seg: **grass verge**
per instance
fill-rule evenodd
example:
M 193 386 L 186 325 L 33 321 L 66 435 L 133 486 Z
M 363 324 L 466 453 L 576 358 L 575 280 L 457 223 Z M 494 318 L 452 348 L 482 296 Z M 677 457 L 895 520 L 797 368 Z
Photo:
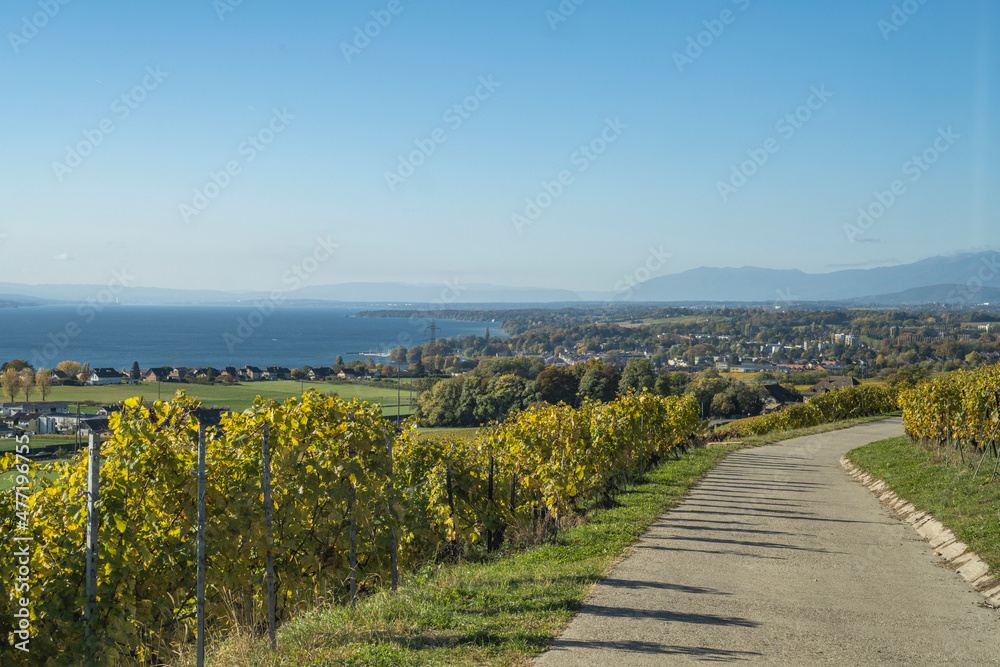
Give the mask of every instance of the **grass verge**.
M 1000 483 L 996 480 L 986 484 L 993 466 L 973 480 L 974 465 L 948 465 L 939 459 L 934 449 L 926 449 L 905 436 L 873 443 L 851 451 L 847 456 L 852 463 L 872 475 L 882 480 L 901 498 L 911 503 L 919 510 L 931 514 L 952 531 L 987 563 L 994 573 L 1000 572 Z

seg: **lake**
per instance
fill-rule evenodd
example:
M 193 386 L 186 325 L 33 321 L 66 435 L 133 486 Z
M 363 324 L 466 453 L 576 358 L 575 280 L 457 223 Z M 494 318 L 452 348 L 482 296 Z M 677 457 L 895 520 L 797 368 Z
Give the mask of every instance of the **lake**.
M 37 368 L 52 367 L 64 359 L 90 363 L 91 367 L 130 368 L 135 360 L 143 368 L 166 366 L 281 366 L 290 367 L 332 365 L 339 354 L 346 362 L 389 350 L 399 345 L 410 347 L 430 340 L 429 319 L 362 318 L 353 316 L 360 309 L 340 307 L 280 307 L 268 309 L 250 304 L 243 306 L 55 306 L 0 308 L 0 362 L 21 357 Z M 438 338 L 466 335 L 483 336 L 489 326 L 491 335 L 505 336 L 498 324 L 435 319 Z M 388 362 L 387 358 L 376 357 L 376 361 Z

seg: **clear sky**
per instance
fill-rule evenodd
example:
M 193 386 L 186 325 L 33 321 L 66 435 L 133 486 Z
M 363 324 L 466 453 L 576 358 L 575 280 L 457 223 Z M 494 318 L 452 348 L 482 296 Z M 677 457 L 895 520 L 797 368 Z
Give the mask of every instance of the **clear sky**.
M 172 2 L 9 0 L 0 9 L 2 220 L 0 282 L 107 283 L 123 268 L 139 286 L 278 290 L 286 271 L 309 257 L 326 257 L 316 240 L 340 244 L 331 258 L 311 265 L 309 284 L 373 281 L 478 283 L 608 291 L 656 252 L 669 254 L 660 274 L 702 266 L 759 266 L 817 271 L 911 262 L 932 255 L 997 246 L 1000 162 L 996 83 L 1000 60 L 1000 7 L 990 0 L 669 0 L 352 1 L 176 0 Z M 858 224 L 860 206 L 877 215 Z

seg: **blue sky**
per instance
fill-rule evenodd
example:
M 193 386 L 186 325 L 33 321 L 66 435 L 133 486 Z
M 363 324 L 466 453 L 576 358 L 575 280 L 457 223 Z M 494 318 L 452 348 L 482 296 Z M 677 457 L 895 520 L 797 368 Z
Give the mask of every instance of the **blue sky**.
M 931 255 L 994 247 L 1000 209 L 996 89 L 1000 11 L 985 0 L 684 1 L 539 0 L 498 3 L 418 0 L 280 3 L 268 0 L 181 0 L 171 3 L 11 0 L 0 7 L 0 77 L 3 81 L 0 175 L 4 182 L 0 282 L 107 283 L 122 268 L 141 286 L 279 290 L 288 268 L 316 255 L 319 238 L 339 249 L 307 275 L 309 284 L 373 281 L 488 283 L 606 291 L 647 261 L 653 248 L 671 255 L 661 274 L 702 266 L 758 266 L 818 271 L 911 262 Z M 859 207 L 880 214 L 858 228 Z M 935 162 L 916 167 L 909 160 L 926 152 Z M 400 157 L 417 167 L 400 170 Z

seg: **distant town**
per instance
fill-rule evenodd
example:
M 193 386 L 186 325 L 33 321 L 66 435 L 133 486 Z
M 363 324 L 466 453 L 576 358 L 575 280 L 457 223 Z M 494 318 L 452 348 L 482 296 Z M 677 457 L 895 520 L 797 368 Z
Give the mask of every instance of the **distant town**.
M 52 369 L 35 369 L 19 358 L 3 364 L 0 379 L 5 400 L 0 435 L 19 432 L 78 435 L 107 425 L 78 418 L 67 404 L 46 402 L 53 387 L 105 387 L 110 385 L 151 384 L 184 388 L 197 397 L 207 387 L 235 387 L 254 383 L 295 381 L 303 391 L 306 383 L 381 384 L 404 380 L 412 399 L 401 413 L 413 413 L 422 424 L 433 426 L 477 426 L 540 402 L 577 404 L 584 398 L 611 400 L 625 390 L 647 390 L 667 395 L 696 394 L 701 404 L 703 418 L 724 420 L 778 409 L 827 390 L 862 382 L 910 385 L 938 373 L 1000 362 L 1000 318 L 982 313 L 915 313 L 861 310 L 805 311 L 718 308 L 713 310 L 646 306 L 458 311 L 419 313 L 424 318 L 442 317 L 500 323 L 507 336 L 463 336 L 436 338 L 432 318 L 427 340 L 409 347 L 399 346 L 389 351 L 387 364 L 373 357 L 298 368 L 248 365 L 218 368 L 173 366 L 142 368 L 138 362 L 118 368 L 92 368 L 87 364 L 65 360 Z M 407 310 L 369 313 L 375 317 L 413 317 Z M 366 394 L 365 400 L 386 400 Z

